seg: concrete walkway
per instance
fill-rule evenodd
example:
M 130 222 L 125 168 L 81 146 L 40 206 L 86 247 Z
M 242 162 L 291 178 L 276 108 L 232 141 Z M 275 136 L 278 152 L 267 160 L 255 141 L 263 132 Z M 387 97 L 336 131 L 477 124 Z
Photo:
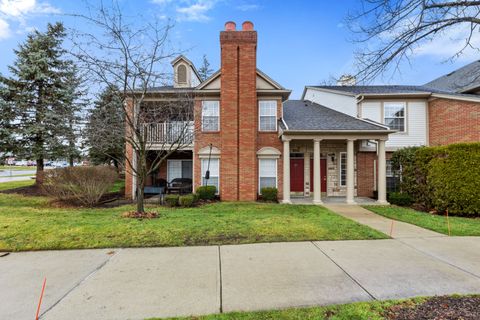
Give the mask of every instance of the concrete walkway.
M 381 232 L 391 236 L 393 238 L 397 239 L 417 237 L 423 238 L 428 237 L 446 237 L 446 235 L 422 228 L 411 224 L 390 219 L 376 214 L 358 205 L 334 204 L 324 204 L 325 207 L 338 214 L 362 224 L 366 225 Z
M 42 319 L 140 319 L 155 317 L 197 315 L 242 310 L 256 310 L 331 304 L 370 300 L 459 293 L 480 293 L 480 237 L 426 237 L 380 240 L 301 242 L 199 247 L 53 251 L 12 253 L 0 259 L 0 319 L 33 319 L 38 301 L 43 277 L 48 277 L 42 308 Z

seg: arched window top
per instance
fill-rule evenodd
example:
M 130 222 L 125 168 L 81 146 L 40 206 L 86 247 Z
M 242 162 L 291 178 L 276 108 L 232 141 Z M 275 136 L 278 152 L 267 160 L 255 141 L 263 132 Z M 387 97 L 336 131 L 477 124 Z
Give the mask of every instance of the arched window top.
M 187 69 L 185 65 L 184 64 L 180 64 L 177 68 L 177 82 L 180 83 L 186 83 L 187 81 Z
M 278 149 L 271 147 L 264 147 L 259 150 L 256 152 L 258 158 L 278 158 L 280 157 L 281 153 Z
M 199 158 L 208 158 L 210 155 L 210 146 L 207 146 L 202 148 L 198 151 Z M 219 149 L 216 147 L 212 146 L 211 153 L 211 158 L 219 158 L 221 153 Z

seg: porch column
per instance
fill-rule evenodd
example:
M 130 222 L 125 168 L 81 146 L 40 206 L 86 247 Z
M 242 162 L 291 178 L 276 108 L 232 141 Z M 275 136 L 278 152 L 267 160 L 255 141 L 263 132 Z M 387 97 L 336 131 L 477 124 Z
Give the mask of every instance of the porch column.
M 347 204 L 355 204 L 354 197 L 354 178 L 355 180 L 354 173 L 354 141 L 353 139 L 349 139 L 348 141 L 347 139 L 347 175 L 346 179 L 347 187 L 346 200 Z
M 283 198 L 282 203 L 291 203 L 290 198 L 290 148 L 289 144 L 290 140 L 291 139 L 283 138 Z
M 386 195 L 386 165 L 385 144 L 385 140 L 377 140 L 378 150 L 378 181 L 377 186 L 378 194 L 378 198 L 377 202 L 383 204 L 387 204 Z
M 313 149 L 314 154 L 313 161 L 314 165 L 313 172 L 313 181 L 314 179 L 313 185 L 314 189 L 313 202 L 315 204 L 320 204 L 322 203 L 321 196 L 321 174 L 320 169 L 321 171 L 320 160 L 320 139 L 314 139 L 314 151 Z

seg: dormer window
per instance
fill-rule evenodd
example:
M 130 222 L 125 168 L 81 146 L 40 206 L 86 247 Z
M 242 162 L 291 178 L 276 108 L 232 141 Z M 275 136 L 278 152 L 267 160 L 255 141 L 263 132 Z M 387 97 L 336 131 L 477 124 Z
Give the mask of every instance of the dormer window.
M 177 83 L 181 84 L 185 84 L 187 81 L 187 69 L 185 65 L 182 64 L 178 66 L 177 71 Z

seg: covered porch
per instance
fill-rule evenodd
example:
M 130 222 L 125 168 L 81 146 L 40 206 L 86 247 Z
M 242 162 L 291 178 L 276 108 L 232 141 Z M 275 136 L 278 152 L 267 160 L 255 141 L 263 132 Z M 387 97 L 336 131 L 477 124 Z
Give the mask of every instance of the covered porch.
M 329 135 L 322 134 L 310 135 L 291 135 L 283 134 L 282 139 L 284 148 L 283 153 L 283 203 L 291 203 L 310 202 L 316 204 L 321 204 L 327 201 L 339 203 L 344 202 L 348 204 L 354 204 L 367 202 L 368 197 L 357 197 L 358 183 L 358 169 L 356 163 L 356 156 L 362 144 L 373 141 L 376 146 L 376 163 L 378 170 L 376 177 L 376 186 L 378 197 L 377 203 L 386 204 L 386 164 L 385 141 L 389 138 L 385 135 L 358 133 L 346 135 L 329 133 Z

